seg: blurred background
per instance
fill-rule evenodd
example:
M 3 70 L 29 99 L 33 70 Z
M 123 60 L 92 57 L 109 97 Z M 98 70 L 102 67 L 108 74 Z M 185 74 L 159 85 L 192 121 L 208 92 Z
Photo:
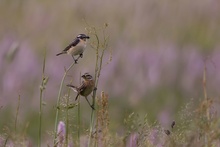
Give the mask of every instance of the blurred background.
M 48 132 L 53 132 L 56 108 L 55 109 L 59 87 L 64 71 L 72 62 L 72 57 L 64 55 L 58 57 L 54 56 L 62 50 L 80 33 L 87 33 L 85 20 L 90 25 L 99 28 L 108 23 L 107 33 L 110 37 L 108 50 L 105 55 L 104 65 L 112 52 L 112 61 L 102 69 L 98 91 L 98 97 L 101 91 L 105 91 L 109 96 L 110 133 L 120 133 L 123 129 L 123 119 L 132 112 L 137 112 L 141 116 L 147 114 L 150 122 L 158 122 L 165 126 L 169 125 L 172 120 L 177 119 L 178 111 L 193 99 L 195 105 L 204 98 L 203 93 L 202 79 L 205 62 L 207 66 L 207 88 L 209 97 L 218 98 L 220 93 L 220 48 L 220 0 L 186 0 L 182 1 L 164 0 L 144 0 L 134 1 L 130 0 L 124 1 L 113 0 L 109 1 L 105 0 L 69 0 L 63 1 L 41 0 L 37 1 L 21 0 L 0 0 L 0 133 L 4 133 L 4 126 L 12 127 L 15 119 L 19 94 L 21 98 L 18 119 L 19 129 L 26 134 L 34 143 L 37 139 L 38 125 L 39 97 L 43 62 L 44 49 L 47 53 L 46 64 L 46 74 L 49 79 L 44 95 L 43 120 L 43 134 L 45 141 L 52 138 Z M 83 57 L 79 62 L 69 73 L 65 83 L 69 83 L 72 79 L 74 85 L 79 85 L 80 73 L 89 72 L 94 75 L 95 59 L 96 54 L 92 47 L 88 45 Z M 86 101 L 81 98 L 82 110 L 82 124 L 84 128 L 88 128 L 91 110 Z M 67 93 L 67 87 L 63 91 L 62 96 Z M 75 98 L 75 93 L 71 92 L 71 98 Z

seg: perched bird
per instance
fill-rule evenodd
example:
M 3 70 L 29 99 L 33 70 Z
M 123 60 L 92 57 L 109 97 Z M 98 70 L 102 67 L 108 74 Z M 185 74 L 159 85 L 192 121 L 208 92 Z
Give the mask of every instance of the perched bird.
M 85 73 L 85 74 L 81 76 L 83 78 L 82 85 L 79 87 L 74 86 L 70 84 L 66 85 L 71 88 L 76 92 L 77 92 L 77 95 L 75 99 L 76 101 L 79 95 L 84 96 L 87 101 L 92 109 L 94 109 L 94 106 L 91 105 L 87 98 L 87 97 L 95 88 L 95 84 L 93 78 L 89 73 Z
M 71 44 L 70 44 L 60 53 L 56 54 L 56 56 L 58 56 L 62 54 L 68 54 L 72 56 L 75 62 L 76 64 L 80 56 L 82 59 L 83 55 L 83 53 L 86 47 L 86 43 L 87 39 L 91 38 L 90 37 L 84 34 L 79 34 L 74 40 Z M 76 60 L 74 57 L 74 56 L 78 55 L 79 55 L 79 56 Z

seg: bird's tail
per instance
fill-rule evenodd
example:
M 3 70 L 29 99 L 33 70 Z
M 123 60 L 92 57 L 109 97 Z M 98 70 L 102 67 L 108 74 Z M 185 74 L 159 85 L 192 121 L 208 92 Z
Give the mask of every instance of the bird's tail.
M 66 53 L 64 52 L 62 52 L 55 55 L 58 56 Z
M 66 85 L 66 86 L 71 88 L 76 92 L 78 92 L 78 87 L 74 86 L 70 84 Z
M 77 100 L 80 93 L 78 92 L 76 97 L 75 100 L 76 101 Z
M 78 97 L 80 93 L 79 94 L 79 90 L 78 87 L 74 86 L 70 84 L 66 85 L 66 86 L 71 88 L 72 90 L 73 88 L 73 91 L 77 92 L 77 95 L 75 99 L 76 101 Z

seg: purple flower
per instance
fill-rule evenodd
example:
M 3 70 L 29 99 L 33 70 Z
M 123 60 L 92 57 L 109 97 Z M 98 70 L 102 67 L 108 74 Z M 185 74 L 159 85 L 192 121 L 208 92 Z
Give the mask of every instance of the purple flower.
M 57 131 L 58 145 L 62 146 L 62 145 L 64 142 L 66 132 L 65 123 L 61 121 L 60 121 L 58 125 Z

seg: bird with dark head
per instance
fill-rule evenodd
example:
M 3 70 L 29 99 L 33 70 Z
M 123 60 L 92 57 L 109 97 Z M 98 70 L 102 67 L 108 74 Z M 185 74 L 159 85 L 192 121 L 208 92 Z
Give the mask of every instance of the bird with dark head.
M 85 73 L 85 74 L 81 76 L 83 78 L 82 85 L 78 87 L 74 86 L 70 84 L 67 85 L 67 86 L 74 90 L 76 93 L 77 91 L 77 95 L 75 99 L 76 101 L 79 95 L 84 96 L 91 108 L 94 109 L 94 106 L 91 105 L 87 98 L 88 95 L 92 93 L 91 92 L 95 89 L 95 84 L 93 78 L 89 73 Z
M 87 39 L 91 38 L 90 37 L 84 34 L 79 34 L 73 41 L 73 42 L 66 47 L 63 51 L 55 55 L 58 56 L 64 54 L 68 54 L 72 56 L 75 62 L 76 64 L 80 56 L 82 59 L 83 55 L 84 50 L 85 51 L 87 43 Z M 74 56 L 77 56 L 75 55 L 79 55 L 77 59 L 74 58 Z

